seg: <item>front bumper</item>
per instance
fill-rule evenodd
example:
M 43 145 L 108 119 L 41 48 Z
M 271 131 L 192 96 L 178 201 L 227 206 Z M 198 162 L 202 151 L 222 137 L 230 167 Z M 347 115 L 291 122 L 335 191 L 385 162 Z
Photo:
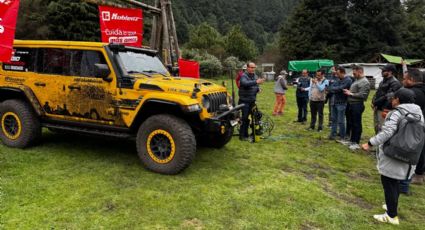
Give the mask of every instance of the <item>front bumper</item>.
M 235 126 L 238 124 L 240 112 L 239 112 L 244 105 L 245 104 L 241 104 L 212 118 L 208 119 L 204 122 L 204 130 L 207 132 L 216 132 L 225 133 L 226 130 Z

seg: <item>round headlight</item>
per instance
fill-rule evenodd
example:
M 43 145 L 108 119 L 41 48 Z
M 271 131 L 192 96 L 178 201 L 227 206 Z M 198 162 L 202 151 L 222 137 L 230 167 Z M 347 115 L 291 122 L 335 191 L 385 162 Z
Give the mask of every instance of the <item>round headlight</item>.
M 207 96 L 203 96 L 202 101 L 202 106 L 208 110 L 210 107 L 210 101 L 208 97 Z

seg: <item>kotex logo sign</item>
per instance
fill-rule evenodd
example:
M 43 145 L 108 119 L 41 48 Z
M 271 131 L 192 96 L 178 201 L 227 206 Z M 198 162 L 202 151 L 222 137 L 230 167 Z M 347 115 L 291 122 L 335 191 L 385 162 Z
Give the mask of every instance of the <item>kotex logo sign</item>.
M 110 12 L 109 11 L 105 11 L 101 13 L 102 17 L 102 20 L 105 21 L 110 21 Z
M 102 38 L 102 42 L 113 43 L 119 43 L 130 46 L 141 47 L 142 43 L 143 35 L 143 17 L 142 10 L 138 9 L 130 9 L 120 8 L 105 6 L 99 6 L 99 11 L 100 25 Z

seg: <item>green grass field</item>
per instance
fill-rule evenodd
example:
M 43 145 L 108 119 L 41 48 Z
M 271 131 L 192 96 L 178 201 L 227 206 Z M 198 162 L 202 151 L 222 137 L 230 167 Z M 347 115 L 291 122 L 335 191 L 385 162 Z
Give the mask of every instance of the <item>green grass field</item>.
M 136 153 L 135 143 L 128 141 L 88 137 L 75 135 L 54 134 L 45 130 L 42 145 L 24 150 L 7 148 L 0 145 L 0 229 L 392 229 L 389 225 L 375 222 L 371 215 L 382 213 L 383 193 L 373 155 L 361 151 L 351 152 L 348 148 L 326 138 L 329 133 L 328 127 L 321 133 L 306 131 L 307 125 L 293 123 L 297 111 L 293 87 L 287 94 L 288 100 L 284 116 L 273 117 L 276 126 L 272 138 L 254 144 L 240 141 L 235 137 L 225 148 L 218 150 L 200 148 L 191 166 L 178 176 L 165 176 L 152 173 L 142 168 Z M 425 186 L 412 186 L 413 197 L 400 196 L 399 213 L 401 226 L 393 229 L 423 229 L 425 221 Z M 265 113 L 271 114 L 274 102 L 273 83 L 265 83 L 258 99 L 259 108 Z M 364 114 L 364 140 L 373 134 L 372 113 L 369 107 Z

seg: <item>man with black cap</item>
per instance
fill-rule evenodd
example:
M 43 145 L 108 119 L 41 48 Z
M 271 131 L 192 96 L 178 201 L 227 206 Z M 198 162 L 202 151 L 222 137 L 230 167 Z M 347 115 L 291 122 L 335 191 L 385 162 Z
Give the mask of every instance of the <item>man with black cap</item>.
M 383 79 L 378 88 L 374 97 L 372 101 L 372 106 L 374 110 L 374 119 L 375 133 L 379 132 L 382 126 L 385 117 L 383 113 L 389 111 L 392 107 L 389 98 L 396 91 L 401 88 L 401 84 L 394 75 L 396 74 L 396 69 L 395 65 L 391 64 L 387 64 L 382 68 L 382 75 Z
M 417 69 L 408 69 L 403 78 L 403 83 L 402 81 L 404 87 L 410 89 L 414 92 L 415 96 L 415 101 L 414 103 L 420 107 L 424 116 L 425 116 L 425 84 L 423 84 L 423 76 L 421 72 Z M 424 147 L 420 158 L 416 168 L 414 177 L 412 179 L 412 184 L 423 184 L 425 176 L 424 177 L 425 169 L 425 147 Z M 404 187 L 401 187 L 402 191 L 408 192 L 408 183 L 404 183 Z

